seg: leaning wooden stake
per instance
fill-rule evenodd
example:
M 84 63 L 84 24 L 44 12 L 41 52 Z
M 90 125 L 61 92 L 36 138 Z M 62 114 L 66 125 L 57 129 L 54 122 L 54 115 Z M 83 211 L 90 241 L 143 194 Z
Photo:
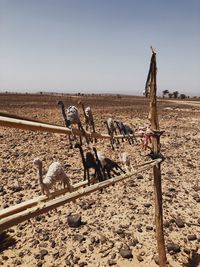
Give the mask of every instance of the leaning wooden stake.
M 155 206 L 155 211 L 156 233 L 157 245 L 158 249 L 159 265 L 161 267 L 165 267 L 167 260 L 166 256 L 164 236 L 163 229 L 163 221 L 162 198 L 161 175 L 161 163 L 156 164 L 158 165 L 153 166 L 154 184 Z M 152 48 L 152 55 L 150 67 L 150 101 L 149 114 L 149 118 L 151 125 L 151 130 L 157 131 L 152 137 L 152 151 L 155 158 L 159 157 L 160 151 L 160 140 L 159 127 L 157 109 L 157 97 L 156 95 L 157 91 L 156 76 L 157 72 L 156 59 L 156 53 Z

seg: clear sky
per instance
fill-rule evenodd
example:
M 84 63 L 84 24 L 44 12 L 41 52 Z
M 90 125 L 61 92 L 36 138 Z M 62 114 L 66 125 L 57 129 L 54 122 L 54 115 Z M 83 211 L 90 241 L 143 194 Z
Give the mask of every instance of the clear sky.
M 151 53 L 150 46 L 155 47 L 157 52 L 158 76 L 158 89 L 160 93 L 166 89 L 192 95 L 200 95 L 200 0 L 194 0 L 67 0 L 0 0 L 0 91 L 12 91 L 25 92 L 48 91 L 72 93 L 77 92 L 102 93 L 107 92 L 111 93 L 142 94 L 148 71 Z

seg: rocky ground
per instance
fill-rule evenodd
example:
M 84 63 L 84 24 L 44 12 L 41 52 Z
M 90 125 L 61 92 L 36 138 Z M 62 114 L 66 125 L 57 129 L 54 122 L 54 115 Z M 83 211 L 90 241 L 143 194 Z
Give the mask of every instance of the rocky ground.
M 59 208 L 13 227 L 0 235 L 0 266 L 87 266 L 91 267 L 116 266 L 127 267 L 131 266 L 152 267 L 158 266 L 158 259 L 156 251 L 154 216 L 154 203 L 152 170 L 150 170 L 105 189 L 101 192 L 97 191 Z M 200 102 L 170 102 L 166 100 L 159 100 L 158 105 L 159 112 L 160 128 L 166 130 L 165 135 L 161 138 L 162 152 L 166 158 L 162 165 L 163 207 L 164 213 L 164 226 L 167 255 L 169 266 L 197 266 L 200 261 L 200 193 L 199 177 L 200 167 L 199 161 L 200 157 L 199 143 L 200 139 Z M 1 208 L 5 208 L 37 196 L 41 194 L 36 171 L 33 165 L 34 158 L 39 157 L 44 161 L 44 173 L 49 164 L 55 160 L 61 162 L 73 183 L 83 180 L 83 170 L 78 149 L 69 149 L 68 138 L 62 135 L 29 131 L 0 127 L 0 200 Z M 133 97 L 93 97 L 81 97 L 84 103 L 92 107 L 98 132 L 106 132 L 104 120 L 111 116 L 132 125 L 135 129 L 147 123 L 148 107 L 146 99 Z M 64 125 L 60 110 L 56 105 L 56 101 L 62 98 L 66 104 L 77 104 L 78 97 L 32 95 L 1 95 L 0 100 L 0 112 L 6 112 L 60 125 Z M 120 152 L 127 151 L 131 154 L 133 165 L 145 162 L 147 151 L 142 150 L 141 145 L 130 146 L 127 142 L 120 144 L 116 150 L 112 151 L 108 140 L 99 140 L 95 147 L 117 161 Z M 69 226 L 67 218 L 69 214 L 77 214 L 81 216 L 81 224 L 74 228 Z

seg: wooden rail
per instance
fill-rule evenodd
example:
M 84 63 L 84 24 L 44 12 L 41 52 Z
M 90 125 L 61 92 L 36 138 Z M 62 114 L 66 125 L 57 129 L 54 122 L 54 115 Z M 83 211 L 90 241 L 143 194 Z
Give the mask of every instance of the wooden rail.
M 122 181 L 135 175 L 137 175 L 141 172 L 146 170 L 160 163 L 162 159 L 159 159 L 152 161 L 147 164 L 136 171 L 123 175 L 115 177 L 105 181 L 83 188 L 71 193 L 68 193 L 67 195 L 56 198 L 55 199 L 46 201 L 41 203 L 36 197 L 35 201 L 38 203 L 34 207 L 30 206 L 29 206 L 24 210 L 15 210 L 16 212 L 7 213 L 6 217 L 2 218 L 0 221 L 0 232 L 1 232 L 28 219 L 34 218 L 34 217 L 47 212 L 71 201 L 73 201 L 81 197 L 114 184 L 118 182 Z M 0 215 L 2 211 L 0 211 Z M 31 200 L 34 201 L 34 199 Z M 5 210 L 4 213 L 5 215 Z
M 70 129 L 66 127 L 40 122 L 27 120 L 25 118 L 21 119 L 13 118 L 13 114 L 12 117 L 4 116 L 0 116 L 0 126 L 5 127 L 18 128 L 18 129 L 35 131 L 50 132 L 54 133 L 71 135 L 72 133 L 71 129 Z M 92 133 L 86 132 L 87 135 L 93 137 L 91 138 L 107 139 L 111 139 L 110 135 L 106 134 L 96 133 Z M 83 134 L 80 130 L 76 129 L 73 129 L 73 134 L 79 136 L 83 136 Z M 118 136 L 114 136 L 114 138 L 119 139 L 123 137 L 123 135 L 116 135 Z M 141 137 L 140 133 L 139 135 L 134 135 L 137 137 Z
M 49 199 L 46 195 L 42 195 L 37 197 L 23 202 L 7 208 L 2 210 L 0 210 L 0 219 L 4 218 L 13 214 L 21 211 L 34 206 L 38 204 L 39 203 L 48 201 Z M 68 189 L 66 188 L 64 189 L 63 189 L 53 192 L 51 198 L 55 198 L 56 197 L 64 194 L 68 192 Z M 86 185 L 87 185 L 88 182 L 87 181 L 83 181 L 79 183 L 73 185 L 74 190 L 77 190 L 82 187 Z
M 18 212 L 22 211 L 26 209 L 34 206 L 38 204 L 38 203 L 45 202 L 50 200 L 46 195 L 42 195 L 37 197 L 23 202 L 7 208 L 5 209 L 0 210 L 0 219 L 4 218 Z M 58 190 L 54 192 L 52 192 L 51 197 L 51 199 L 62 195 L 68 192 L 68 188 L 66 188 L 64 189 Z M 88 181 L 83 181 L 73 185 L 73 187 L 74 191 L 78 190 L 78 189 L 87 185 L 88 183 Z M 132 169 L 137 168 L 145 166 L 153 163 L 155 160 L 151 161 L 148 161 L 142 164 L 133 166 Z

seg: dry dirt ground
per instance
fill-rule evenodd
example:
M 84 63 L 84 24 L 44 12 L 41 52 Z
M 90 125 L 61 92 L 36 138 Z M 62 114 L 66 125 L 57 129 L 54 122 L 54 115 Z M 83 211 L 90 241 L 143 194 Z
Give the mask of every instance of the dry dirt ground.
M 131 178 L 105 189 L 102 193 L 97 191 L 76 201 L 76 203 L 69 203 L 57 209 L 20 224 L 8 230 L 7 234 L 0 234 L 0 266 L 43 266 L 47 267 L 68 266 L 86 266 L 90 267 L 111 266 L 132 267 L 130 266 L 153 267 L 158 266 L 156 248 L 154 218 L 154 201 L 152 169 L 136 177 Z M 162 152 L 166 158 L 162 165 L 163 207 L 164 211 L 164 228 L 169 266 L 197 266 L 200 261 L 200 193 L 199 176 L 200 166 L 199 162 L 200 156 L 199 142 L 200 138 L 200 102 L 174 102 L 160 99 L 158 104 L 160 128 L 166 131 L 161 139 L 162 147 Z M 0 127 L 0 208 L 5 208 L 37 196 L 41 194 L 36 171 L 33 165 L 34 158 L 39 157 L 44 161 L 44 173 L 50 164 L 55 160 L 61 162 L 73 183 L 83 180 L 83 171 L 79 151 L 69 148 L 68 139 L 65 135 L 29 131 Z M 107 133 L 103 121 L 110 116 L 116 119 L 121 120 L 133 126 L 135 130 L 147 123 L 148 103 L 146 99 L 138 97 L 91 96 L 80 98 L 86 105 L 90 105 L 94 114 L 97 130 L 103 133 Z M 55 103 L 60 99 L 67 105 L 76 104 L 80 97 L 64 96 L 24 95 L 2 95 L 0 97 L 0 112 L 6 112 L 64 126 L 61 112 Z M 131 155 L 133 165 L 144 162 L 146 158 L 147 151 L 142 150 L 141 145 L 130 145 L 126 142 L 120 144 L 116 150 L 112 151 L 108 140 L 98 140 L 96 147 L 111 158 L 117 161 L 119 152 L 128 151 Z M 80 214 L 84 223 L 78 228 L 70 228 L 67 223 L 67 217 L 69 213 Z M 128 249 L 133 258 L 125 259 L 120 253 L 120 248 Z M 189 260 L 192 250 L 194 250 L 193 257 Z M 84 114 L 80 109 L 82 119 Z

